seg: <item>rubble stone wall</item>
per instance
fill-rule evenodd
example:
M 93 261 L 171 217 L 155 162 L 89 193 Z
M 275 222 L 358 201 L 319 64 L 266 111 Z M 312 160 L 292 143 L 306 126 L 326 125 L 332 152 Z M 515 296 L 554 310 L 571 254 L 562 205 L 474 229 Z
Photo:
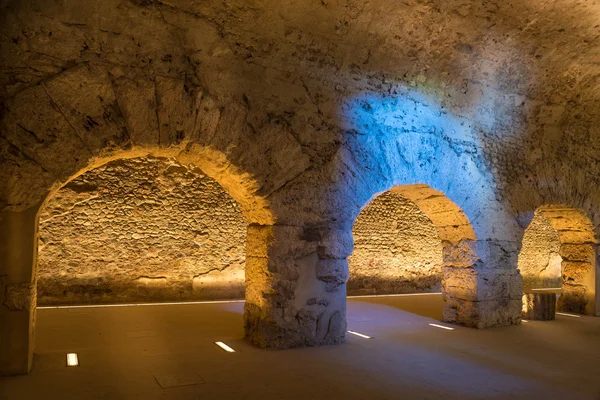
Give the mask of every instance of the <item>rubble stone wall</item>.
M 85 173 L 69 183 L 47 202 L 40 216 L 38 274 L 38 304 L 93 303 L 198 299 L 243 298 L 246 228 L 246 222 L 237 203 L 213 180 L 197 169 L 189 169 L 172 160 L 151 158 L 139 158 L 115 161 Z
M 348 285 L 348 294 L 381 294 L 398 293 L 437 292 L 441 291 L 442 267 L 442 244 L 436 228 L 431 221 L 413 202 L 395 193 L 387 192 L 380 195 L 362 210 L 353 226 L 354 250 L 349 260 L 350 278 Z

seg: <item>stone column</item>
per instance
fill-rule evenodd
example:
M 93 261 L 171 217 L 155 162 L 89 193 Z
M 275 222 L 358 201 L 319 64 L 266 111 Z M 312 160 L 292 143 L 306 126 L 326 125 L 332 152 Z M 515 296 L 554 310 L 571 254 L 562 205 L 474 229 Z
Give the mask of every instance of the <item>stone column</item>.
M 510 325 L 520 323 L 522 304 L 522 280 L 517 268 L 516 251 L 506 251 L 510 244 L 502 246 L 497 243 L 489 241 L 476 241 L 464 240 L 455 245 L 448 245 L 444 246 L 443 289 L 444 299 L 446 304 L 443 315 L 443 321 L 478 328 Z
M 39 207 L 37 206 L 19 213 L 7 211 L 0 213 L 0 375 L 27 374 L 31 369 L 34 344 L 34 337 L 36 294 L 35 276 L 34 269 L 36 264 L 37 244 L 37 212 Z
M 324 232 L 306 227 L 250 225 L 248 229 L 246 259 L 246 301 L 244 315 L 245 337 L 255 345 L 262 348 L 277 349 L 340 343 L 344 341 L 346 328 L 346 283 L 348 275 L 347 251 L 342 250 L 331 231 Z
M 561 266 L 563 282 L 561 295 L 558 300 L 557 309 L 560 311 L 572 312 L 591 315 L 596 315 L 597 311 L 596 307 L 597 297 L 597 267 L 596 263 L 597 255 L 597 245 L 590 243 L 561 243 L 560 253 L 562 260 Z

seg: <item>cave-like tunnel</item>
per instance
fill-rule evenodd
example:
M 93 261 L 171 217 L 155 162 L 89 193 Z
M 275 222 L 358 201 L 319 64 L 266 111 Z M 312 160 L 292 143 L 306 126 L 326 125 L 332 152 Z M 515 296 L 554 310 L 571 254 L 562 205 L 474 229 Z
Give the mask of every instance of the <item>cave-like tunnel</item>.
M 200 2 L 179 0 L 7 0 L 0 3 L 0 399 L 61 398 L 137 398 L 385 399 L 390 398 L 598 398 L 600 313 L 600 2 L 587 0 L 496 2 L 441 0 L 308 1 L 242 0 Z

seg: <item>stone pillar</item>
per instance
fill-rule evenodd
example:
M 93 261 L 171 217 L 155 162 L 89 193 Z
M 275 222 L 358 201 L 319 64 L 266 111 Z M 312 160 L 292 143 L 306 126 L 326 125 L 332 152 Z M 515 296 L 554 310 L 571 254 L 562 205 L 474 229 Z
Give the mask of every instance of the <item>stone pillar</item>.
M 39 207 L 37 206 L 18 213 L 7 211 L 0 213 L 0 375 L 27 374 L 31 369 L 34 344 L 35 309 L 36 303 L 36 290 L 34 269 L 36 264 L 37 242 L 37 212 Z
M 463 240 L 454 245 L 444 243 L 444 259 L 442 289 L 445 302 L 445 308 L 443 314 L 443 321 L 478 328 L 512 325 L 520 323 L 522 304 L 522 279 L 517 269 L 516 250 L 512 253 L 494 242 L 486 241 Z
M 250 225 L 248 229 L 246 257 L 246 301 L 244 313 L 245 337 L 255 345 L 262 348 L 277 349 L 340 343 L 344 341 L 346 328 L 346 283 L 348 276 L 347 249 L 343 249 L 331 231 L 324 233 L 316 229 L 292 226 L 272 226 Z
M 560 249 L 562 274 L 563 282 L 561 295 L 558 300 L 557 309 L 561 311 L 572 312 L 591 315 L 596 315 L 597 311 L 596 305 L 597 299 L 597 284 L 596 245 L 589 243 L 563 243 Z

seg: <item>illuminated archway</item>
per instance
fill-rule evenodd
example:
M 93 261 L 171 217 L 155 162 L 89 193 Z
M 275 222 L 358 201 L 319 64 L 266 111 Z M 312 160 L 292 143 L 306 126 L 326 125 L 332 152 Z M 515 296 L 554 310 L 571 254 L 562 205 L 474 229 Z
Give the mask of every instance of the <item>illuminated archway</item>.
M 426 257 L 424 264 L 429 265 L 425 274 L 426 287 L 420 290 L 429 291 L 436 287 L 436 280 L 441 280 L 441 289 L 446 303 L 443 315 L 444 321 L 470 324 L 468 315 L 459 316 L 457 312 L 458 302 L 474 297 L 477 290 L 476 280 L 467 279 L 474 273 L 472 268 L 477 260 L 475 247 L 476 241 L 475 233 L 465 213 L 453 202 L 441 192 L 423 184 L 397 186 L 384 193 L 377 196 L 365 206 L 357 219 L 359 235 L 357 246 L 360 258 L 364 244 L 368 246 L 378 242 L 384 251 L 392 251 L 385 246 L 394 245 L 394 235 L 404 230 L 404 237 L 399 240 L 414 240 L 413 245 L 425 245 L 422 249 L 431 254 L 415 253 L 413 258 Z M 350 271 L 364 269 L 365 266 L 353 265 L 359 260 L 349 257 Z M 398 228 L 397 219 L 413 214 L 410 221 L 405 221 L 407 226 Z M 383 217 L 378 220 L 384 224 L 364 224 L 373 216 Z M 386 274 L 392 281 L 394 273 L 398 273 L 398 269 Z M 363 235 L 371 235 L 374 240 L 364 239 Z M 411 268 L 418 272 L 420 264 Z M 384 263 L 394 258 L 393 253 Z M 389 265 L 382 265 L 382 269 L 389 268 Z M 367 227 L 372 229 L 363 231 Z
M 593 226 L 583 210 L 559 205 L 546 205 L 537 209 L 532 220 L 524 234 L 522 250 L 519 255 L 518 266 L 523 277 L 524 290 L 547 289 L 560 289 L 560 293 L 557 306 L 558 310 L 594 315 L 598 312 L 597 307 L 596 269 L 596 252 L 597 242 L 594 235 Z
M 244 297 L 244 271 L 247 222 L 241 213 L 239 204 L 228 195 L 216 181 L 206 176 L 199 169 L 186 167 L 171 159 L 142 157 L 114 161 L 75 178 L 45 202 L 40 215 L 37 280 L 38 292 L 38 305 L 49 305 L 198 300 L 238 299 Z
M 76 66 L 38 85 L 25 89 L 4 104 L 5 109 L 0 118 L 0 151 L 2 155 L 0 166 L 0 302 L 0 336 L 3 344 L 0 353 L 0 374 L 26 373 L 31 369 L 34 343 L 36 296 L 37 234 L 40 207 L 46 198 L 74 179 L 88 171 L 115 160 L 149 156 L 171 158 L 182 164 L 197 167 L 216 182 L 238 203 L 248 223 L 268 227 L 276 223 L 267 196 L 298 174 L 307 162 L 290 136 L 275 129 L 265 129 L 262 134 L 267 146 L 281 146 L 282 150 L 248 160 L 244 144 L 256 139 L 256 134 L 245 124 L 245 107 L 235 102 L 219 107 L 198 88 L 188 88 L 182 79 L 170 77 L 113 78 L 103 66 L 84 63 Z M 246 317 L 246 325 L 263 324 L 272 303 L 263 304 L 264 294 L 272 291 L 273 282 L 250 278 L 245 313 L 254 313 L 252 318 Z M 274 157 L 291 156 L 295 151 L 301 162 L 275 172 L 269 171 Z M 266 273 L 267 265 L 255 263 L 252 273 Z M 235 132 L 235 144 L 228 138 L 223 139 L 223 132 Z M 248 236 L 256 235 L 255 230 L 248 229 Z M 263 238 L 259 237 L 253 243 L 260 243 Z

